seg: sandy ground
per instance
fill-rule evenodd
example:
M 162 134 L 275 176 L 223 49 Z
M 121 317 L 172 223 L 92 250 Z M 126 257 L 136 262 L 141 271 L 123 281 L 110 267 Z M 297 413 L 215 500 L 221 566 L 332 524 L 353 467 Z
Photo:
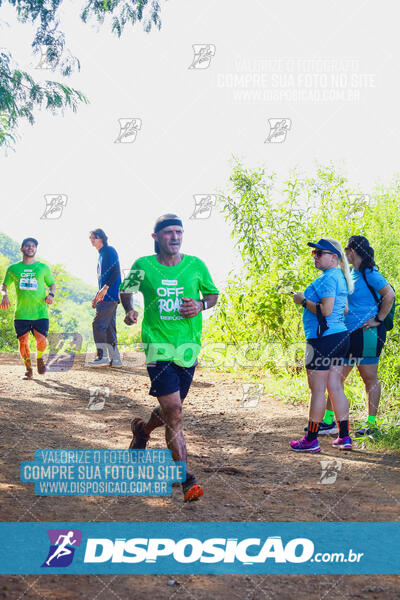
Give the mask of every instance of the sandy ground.
M 174 489 L 172 497 L 99 497 L 36 497 L 32 485 L 19 482 L 19 465 L 22 460 L 33 460 L 34 450 L 40 448 L 126 448 L 131 440 L 129 421 L 135 416 L 147 417 L 156 401 L 148 395 L 148 376 L 144 367 L 133 359 L 121 370 L 104 369 L 88 370 L 81 356 L 69 372 L 50 372 L 31 381 L 22 381 L 23 368 L 15 355 L 0 355 L 1 399 L 0 460 L 1 521 L 397 521 L 399 514 L 400 488 L 400 456 L 355 448 L 353 452 L 339 455 L 328 436 L 320 437 L 322 452 L 318 455 L 296 455 L 288 449 L 289 440 L 300 435 L 305 423 L 305 408 L 263 397 L 255 408 L 242 407 L 243 392 L 241 384 L 233 381 L 228 375 L 217 375 L 198 369 L 189 395 L 184 404 L 184 429 L 188 446 L 190 469 L 203 484 L 206 493 L 198 503 L 183 504 L 181 489 Z M 267 599 L 337 598 L 400 599 L 400 578 L 396 576 L 236 576 L 176 575 L 152 576 L 132 575 L 86 576 L 0 576 L 0 599 L 62 599 L 85 598 L 94 600 L 155 598 L 160 599 Z M 335 484 L 321 484 L 321 460 L 338 459 L 343 462 Z M 110 394 L 102 411 L 87 410 L 90 385 L 108 389 Z M 165 447 L 163 430 L 159 429 L 152 436 L 150 447 Z M 233 473 L 215 471 L 220 467 L 233 467 Z M 173 578 L 175 585 L 167 584 Z

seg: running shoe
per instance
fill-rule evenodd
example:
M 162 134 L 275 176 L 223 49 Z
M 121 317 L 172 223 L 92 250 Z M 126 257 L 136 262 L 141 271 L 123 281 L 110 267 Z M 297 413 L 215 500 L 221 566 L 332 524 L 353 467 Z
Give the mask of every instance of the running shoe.
M 378 433 L 378 428 L 374 425 L 370 423 L 368 423 L 363 427 L 359 428 L 355 433 L 355 435 L 358 439 L 358 437 L 373 436 Z
M 134 418 L 131 423 L 131 428 L 133 436 L 129 449 L 145 449 L 148 441 L 149 441 L 150 435 L 145 433 L 143 430 L 144 424 L 145 424 L 143 420 L 139 418 Z
M 320 447 L 317 439 L 312 441 L 308 441 L 305 436 L 298 440 L 291 440 L 290 443 L 291 449 L 297 452 L 304 452 L 315 453 L 320 451 Z
M 320 424 L 318 433 L 319 435 L 332 434 L 337 434 L 339 431 L 335 421 L 332 422 L 332 424 L 328 424 L 323 421 Z M 308 430 L 308 426 L 307 426 L 303 428 L 306 433 Z
M 122 368 L 123 364 L 122 365 L 122 360 L 119 358 L 115 359 L 112 359 L 110 364 L 111 368 Z
M 24 376 L 21 378 L 24 380 L 32 380 L 33 378 L 33 370 L 31 369 L 27 369 Z
M 332 442 L 332 446 L 335 447 L 339 448 L 341 450 L 352 450 L 352 440 L 350 436 L 346 436 L 342 438 L 338 437 Z
M 189 502 L 196 501 L 203 496 L 203 487 L 197 483 L 195 477 L 191 476 L 189 479 L 182 483 L 182 487 L 184 496 L 184 502 Z
M 42 375 L 45 374 L 47 369 L 46 368 L 43 358 L 38 358 L 37 361 L 37 367 L 38 373 Z
M 104 358 L 96 358 L 95 360 L 88 362 L 88 365 L 91 367 L 96 367 L 109 366 L 110 362 L 108 358 L 102 357 Z

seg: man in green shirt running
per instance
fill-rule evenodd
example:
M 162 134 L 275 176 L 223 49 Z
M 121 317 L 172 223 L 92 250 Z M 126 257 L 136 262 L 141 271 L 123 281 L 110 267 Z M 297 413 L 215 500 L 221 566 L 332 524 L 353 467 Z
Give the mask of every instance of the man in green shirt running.
M 202 321 L 202 311 L 212 307 L 216 304 L 219 293 L 213 282 L 206 266 L 199 258 L 180 253 L 183 231 L 182 222 L 176 215 L 168 214 L 157 219 L 152 237 L 155 241 L 155 254 L 137 259 L 120 287 L 120 298 L 126 313 L 125 322 L 129 325 L 137 322 L 138 313 L 133 308 L 133 292 L 141 291 L 144 298 L 144 316 L 142 326 L 142 339 L 146 356 L 147 370 L 151 380 L 150 395 L 157 397 L 159 405 L 152 413 L 147 424 L 140 418 L 134 419 L 131 424 L 133 435 L 130 449 L 144 449 L 152 432 L 156 427 L 165 426 L 167 447 L 171 450 L 173 460 L 187 462 L 186 444 L 182 429 L 182 403 L 190 388 L 201 345 Z M 187 469 L 186 479 L 182 484 L 185 502 L 196 500 L 203 495 L 203 488 Z
M 7 293 L 7 289 L 10 284 L 14 283 L 17 295 L 14 325 L 19 344 L 20 353 L 26 368 L 24 379 L 33 379 L 33 373 L 29 347 L 29 332 L 31 331 L 36 339 L 37 355 L 37 368 L 39 374 L 45 374 L 46 368 L 42 357 L 47 344 L 47 336 L 49 325 L 48 304 L 52 304 L 54 300 L 55 284 L 48 265 L 35 260 L 38 242 L 33 238 L 25 238 L 21 244 L 22 261 L 9 266 L 2 285 L 2 296 L 1 308 L 6 311 L 11 305 Z M 45 285 L 50 288 L 47 293 Z

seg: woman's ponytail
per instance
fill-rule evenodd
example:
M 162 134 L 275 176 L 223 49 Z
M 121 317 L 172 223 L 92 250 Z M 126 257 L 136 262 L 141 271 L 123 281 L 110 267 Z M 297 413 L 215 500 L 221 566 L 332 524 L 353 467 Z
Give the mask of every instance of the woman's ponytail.
M 359 271 L 364 275 L 366 269 L 371 269 L 378 268 L 374 260 L 374 250 L 372 246 L 371 247 L 367 238 L 363 236 L 350 236 L 348 243 L 348 247 L 352 248 L 358 254 L 361 259 L 361 262 L 359 267 Z
M 349 264 L 346 257 L 341 245 L 337 240 L 330 238 L 324 238 L 334 246 L 340 253 L 340 257 L 338 261 L 339 268 L 340 268 L 345 278 L 347 285 L 349 294 L 353 293 L 354 289 L 354 284 L 351 275 L 350 271 Z

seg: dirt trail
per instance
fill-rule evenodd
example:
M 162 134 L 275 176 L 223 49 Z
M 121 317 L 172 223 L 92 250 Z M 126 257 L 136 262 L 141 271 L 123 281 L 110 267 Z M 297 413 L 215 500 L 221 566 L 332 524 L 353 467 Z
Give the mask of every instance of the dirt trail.
M 36 497 L 32 485 L 19 482 L 19 465 L 22 460 L 33 460 L 34 450 L 40 448 L 126 448 L 131 440 L 129 424 L 133 416 L 147 417 L 154 406 L 154 399 L 148 395 L 148 377 L 144 367 L 133 362 L 120 370 L 104 369 L 88 370 L 81 357 L 69 372 L 48 373 L 31 381 L 20 381 L 23 369 L 15 355 L 0 355 L 1 399 L 0 459 L 1 463 L 0 495 L 1 499 L 0 518 L 4 521 L 397 521 L 399 514 L 400 492 L 400 456 L 357 449 L 343 456 L 331 446 L 331 437 L 322 436 L 320 455 L 296 455 L 289 450 L 289 440 L 300 434 L 305 423 L 306 409 L 264 397 L 255 408 L 241 408 L 242 387 L 225 376 L 217 376 L 199 369 L 184 408 L 184 428 L 188 447 L 190 468 L 204 485 L 205 495 L 201 502 L 183 505 L 181 489 L 174 489 L 172 497 L 162 498 L 99 497 Z M 400 578 L 395 576 L 176 576 L 177 585 L 168 586 L 169 576 L 76 576 L 0 576 L 0 598 L 59 599 L 69 598 L 105 599 L 179 598 L 247 600 L 253 598 L 324 598 L 333 595 L 343 598 L 400 599 Z M 89 399 L 89 386 L 107 386 L 111 393 L 102 411 L 86 410 Z M 340 458 L 342 467 L 334 484 L 321 484 L 321 460 Z M 163 431 L 159 429 L 153 434 L 150 447 L 165 447 Z M 234 467 L 235 473 L 214 472 L 216 467 Z

